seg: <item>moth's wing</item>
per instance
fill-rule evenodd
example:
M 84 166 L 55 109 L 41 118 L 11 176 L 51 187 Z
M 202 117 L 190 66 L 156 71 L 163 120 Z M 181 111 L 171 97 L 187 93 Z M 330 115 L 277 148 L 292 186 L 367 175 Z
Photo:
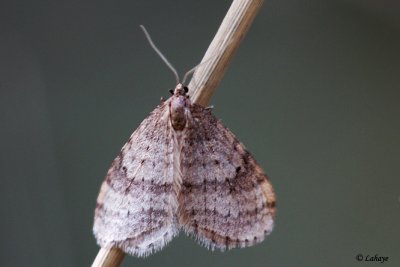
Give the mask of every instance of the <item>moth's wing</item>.
M 166 101 L 153 111 L 140 125 L 130 138 L 112 164 L 101 187 L 96 206 L 93 230 L 98 243 L 102 247 L 120 247 L 124 252 L 138 256 L 145 256 L 160 249 L 176 235 L 178 231 L 176 215 L 177 205 L 177 191 L 173 182 L 173 149 L 174 149 L 171 126 L 169 122 L 169 109 Z
M 272 231 L 275 211 L 275 195 L 271 184 L 261 168 L 252 156 L 230 131 L 225 127 L 212 115 L 211 111 L 194 104 L 191 108 L 191 117 L 182 146 L 181 167 L 183 181 L 179 198 L 179 209 L 178 214 L 180 226 L 188 233 L 193 236 L 202 244 L 212 249 L 216 248 L 224 250 L 236 247 L 245 247 L 261 242 Z

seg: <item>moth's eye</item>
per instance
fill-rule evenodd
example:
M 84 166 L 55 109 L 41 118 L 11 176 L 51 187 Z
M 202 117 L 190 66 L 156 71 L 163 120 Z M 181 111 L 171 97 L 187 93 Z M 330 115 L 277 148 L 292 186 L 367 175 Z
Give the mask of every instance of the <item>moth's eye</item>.
M 188 88 L 187 86 L 184 86 L 184 90 L 186 94 L 187 93 L 189 89 Z
M 172 96 L 174 93 L 174 92 L 171 88 L 169 91 L 171 94 Z

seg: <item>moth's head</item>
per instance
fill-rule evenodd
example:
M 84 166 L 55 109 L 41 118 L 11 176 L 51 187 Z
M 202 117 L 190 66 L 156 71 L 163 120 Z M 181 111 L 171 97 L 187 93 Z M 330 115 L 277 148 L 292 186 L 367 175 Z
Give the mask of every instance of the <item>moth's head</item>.
M 183 85 L 182 83 L 178 83 L 173 92 L 171 89 L 170 92 L 172 95 L 179 96 L 186 96 L 186 95 L 188 92 L 188 87 Z

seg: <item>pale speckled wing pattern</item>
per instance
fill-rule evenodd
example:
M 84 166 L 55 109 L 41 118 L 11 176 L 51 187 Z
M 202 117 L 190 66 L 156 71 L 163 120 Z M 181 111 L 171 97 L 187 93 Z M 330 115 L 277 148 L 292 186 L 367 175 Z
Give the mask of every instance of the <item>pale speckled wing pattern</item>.
M 178 233 L 176 214 L 178 205 L 177 200 L 178 187 L 174 182 L 174 166 L 173 162 L 174 146 L 173 132 L 169 117 L 169 110 L 168 103 L 164 102 L 155 109 L 140 125 L 130 138 L 112 164 L 102 185 L 96 206 L 94 226 L 93 230 L 100 247 L 118 247 L 127 253 L 139 256 L 145 256 L 160 249 Z
M 251 155 L 229 130 L 208 110 L 193 103 L 190 108 L 191 119 L 189 118 L 184 139 L 182 144 L 181 159 L 181 168 L 183 181 L 179 198 L 179 223 L 186 232 L 192 235 L 204 245 L 212 249 L 217 248 L 223 250 L 235 247 L 245 247 L 261 242 L 272 231 L 275 211 L 275 194 L 267 177 Z
M 269 180 L 255 160 L 235 136 L 212 115 L 211 110 L 192 103 L 187 95 L 188 88 L 178 83 L 171 97 L 156 108 L 141 124 L 128 141 L 112 164 L 102 185 L 95 210 L 94 233 L 100 246 L 107 248 L 118 247 L 127 253 L 138 256 L 146 256 L 160 249 L 167 243 L 182 229 L 200 241 L 200 243 L 212 249 L 216 248 L 224 250 L 236 247 L 246 247 L 260 242 L 272 231 L 275 212 L 275 195 Z

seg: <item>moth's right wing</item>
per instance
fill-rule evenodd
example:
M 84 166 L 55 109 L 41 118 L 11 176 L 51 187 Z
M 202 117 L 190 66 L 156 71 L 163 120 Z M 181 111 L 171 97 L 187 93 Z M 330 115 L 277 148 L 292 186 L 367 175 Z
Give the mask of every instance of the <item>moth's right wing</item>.
M 146 256 L 155 251 L 159 250 L 176 235 L 178 231 L 175 213 L 177 209 L 177 192 L 174 184 L 173 155 L 174 149 L 172 129 L 169 120 L 169 113 L 168 102 L 164 102 L 153 111 L 140 125 L 130 138 L 112 164 L 101 187 L 96 206 L 93 231 L 99 245 L 105 248 L 118 247 L 127 253 L 139 256 Z
M 183 144 L 181 156 L 182 181 L 181 193 L 179 197 L 179 223 L 184 230 L 195 237 L 202 244 L 212 249 L 216 248 L 224 250 L 236 247 L 246 247 L 261 242 L 272 231 L 275 211 L 275 195 L 271 184 L 264 172 L 251 155 L 232 133 L 208 110 L 194 103 L 191 108 L 191 116 Z

